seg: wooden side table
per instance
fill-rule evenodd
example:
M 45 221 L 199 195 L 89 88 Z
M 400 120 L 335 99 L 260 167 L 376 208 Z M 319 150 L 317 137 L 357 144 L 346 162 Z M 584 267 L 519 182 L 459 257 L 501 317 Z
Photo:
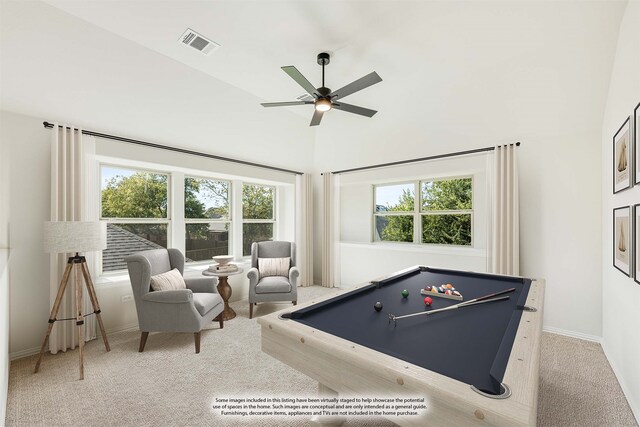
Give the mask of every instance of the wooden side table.
M 243 269 L 239 267 L 237 271 L 229 272 L 213 272 L 207 269 L 201 273 L 205 276 L 214 276 L 219 278 L 219 282 L 217 286 L 217 289 L 224 302 L 224 311 L 213 320 L 219 321 L 222 315 L 222 320 L 226 321 L 236 317 L 235 311 L 230 307 L 228 302 L 232 294 L 232 289 L 228 283 L 228 276 L 239 274 L 243 273 Z

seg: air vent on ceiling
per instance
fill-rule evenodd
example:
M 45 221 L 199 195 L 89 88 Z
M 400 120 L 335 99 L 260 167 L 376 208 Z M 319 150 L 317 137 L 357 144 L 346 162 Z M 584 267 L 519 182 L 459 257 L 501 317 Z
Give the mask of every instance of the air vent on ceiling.
M 220 47 L 220 45 L 207 38 L 196 32 L 188 28 L 183 34 L 179 40 L 184 44 L 190 46 L 204 54 L 208 55 Z

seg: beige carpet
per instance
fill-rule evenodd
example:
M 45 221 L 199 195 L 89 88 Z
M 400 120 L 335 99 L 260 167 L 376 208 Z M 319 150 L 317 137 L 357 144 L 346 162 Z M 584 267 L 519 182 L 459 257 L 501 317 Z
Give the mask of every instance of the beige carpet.
M 294 419 L 284 423 L 280 420 L 256 419 L 237 420 L 215 417 L 210 408 L 214 397 L 258 395 L 269 396 L 279 395 L 300 396 L 316 395 L 318 383 L 260 352 L 260 331 L 255 319 L 248 320 L 248 305 L 243 302 L 231 304 L 239 315 L 220 330 L 215 326 L 202 334 L 202 353 L 195 355 L 192 334 L 150 334 L 144 354 L 137 353 L 139 333 L 133 331 L 110 334 L 109 338 L 112 350 L 106 354 L 101 341 L 91 341 L 85 348 L 85 381 L 77 381 L 77 351 L 45 357 L 40 373 L 32 374 L 36 356 L 11 362 L 6 426 L 108 426 L 168 426 L 191 425 L 233 426 L 250 424 L 254 426 L 306 426 L 311 424 L 305 419 Z M 544 334 L 542 350 L 538 426 L 636 426 L 635 420 L 600 346 L 596 344 L 551 334 Z M 300 288 L 300 301 L 336 291 L 318 287 Z M 394 426 L 386 420 L 352 420 L 345 426 Z M 256 317 L 286 306 L 281 304 L 265 304 L 257 306 Z

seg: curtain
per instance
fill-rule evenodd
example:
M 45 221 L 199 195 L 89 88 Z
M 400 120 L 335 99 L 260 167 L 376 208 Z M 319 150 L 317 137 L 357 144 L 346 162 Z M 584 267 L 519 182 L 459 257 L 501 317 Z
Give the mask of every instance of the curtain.
M 322 286 L 327 287 L 334 287 L 340 283 L 339 246 L 339 176 L 335 175 L 330 172 L 326 172 L 322 175 L 323 179 L 323 228 L 322 251 Z
M 492 204 L 491 213 L 492 217 L 490 239 L 490 272 L 498 274 L 519 275 L 519 207 L 518 184 L 517 151 L 515 144 L 496 146 L 494 152 L 491 182 Z
M 97 203 L 90 203 L 87 188 L 97 189 L 96 177 L 92 170 L 94 162 L 88 160 L 95 150 L 93 138 L 81 135 L 83 130 L 65 125 L 60 127 L 54 122 L 51 145 L 51 221 L 82 221 L 97 220 Z M 74 321 L 60 321 L 55 324 L 49 339 L 49 349 L 52 354 L 74 348 L 78 345 L 77 329 Z M 53 305 L 68 258 L 74 253 L 51 254 L 50 263 L 50 308 Z M 75 275 L 71 275 L 67 289 L 62 300 L 57 318 L 75 318 Z M 86 316 L 85 321 L 85 341 L 95 338 L 96 334 L 95 316 Z M 95 253 L 85 254 L 91 275 L 95 278 Z M 83 298 L 83 313 L 92 313 L 93 309 L 89 298 Z M 86 296 L 86 286 L 83 290 Z M 79 284 L 84 286 L 84 281 Z
M 313 186 L 312 175 L 308 174 L 296 175 L 296 252 L 297 265 L 300 271 L 300 280 L 301 286 L 309 286 L 313 285 Z

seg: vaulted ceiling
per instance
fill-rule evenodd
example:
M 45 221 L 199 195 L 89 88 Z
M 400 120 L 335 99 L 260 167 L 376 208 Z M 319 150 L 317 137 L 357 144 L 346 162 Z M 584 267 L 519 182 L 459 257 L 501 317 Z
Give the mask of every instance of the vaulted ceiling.
M 429 141 L 451 141 L 454 136 L 466 137 L 484 132 L 492 135 L 504 123 L 517 123 L 513 133 L 525 133 L 542 124 L 552 130 L 584 123 L 600 126 L 619 24 L 626 1 L 298 1 L 105 1 L 52 0 L 23 2 L 3 0 L 2 43 L 2 108 L 55 118 L 64 111 L 69 120 L 132 136 L 140 135 L 162 141 L 175 141 L 198 148 L 210 146 L 210 136 L 223 127 L 226 135 L 245 132 L 249 128 L 261 129 L 267 141 L 284 139 L 309 145 L 319 138 L 328 140 L 339 135 L 351 139 L 383 134 L 392 141 L 394 135 L 430 134 Z M 304 92 L 279 67 L 293 64 L 318 87 L 321 75 L 315 56 L 323 50 L 333 54 L 326 76 L 327 87 L 335 89 L 375 70 L 384 81 L 349 98 L 348 102 L 381 111 L 372 120 L 332 110 L 317 132 L 307 126 L 312 113 L 311 106 L 263 109 L 258 102 L 293 100 Z M 177 42 L 186 28 L 194 29 L 223 46 L 209 57 Z M 583 107 L 580 117 L 566 123 L 567 102 Z M 272 150 L 258 144 L 252 155 L 269 157 Z M 72 106 L 64 103 L 70 92 L 79 96 Z M 448 129 L 463 127 L 468 131 L 447 136 Z M 255 141 L 243 146 L 239 135 L 237 139 L 243 150 L 250 150 Z M 305 155 L 298 146 L 293 157 Z M 228 147 L 220 146 L 213 151 L 222 152 Z M 189 128 L 189 138 L 180 135 Z

